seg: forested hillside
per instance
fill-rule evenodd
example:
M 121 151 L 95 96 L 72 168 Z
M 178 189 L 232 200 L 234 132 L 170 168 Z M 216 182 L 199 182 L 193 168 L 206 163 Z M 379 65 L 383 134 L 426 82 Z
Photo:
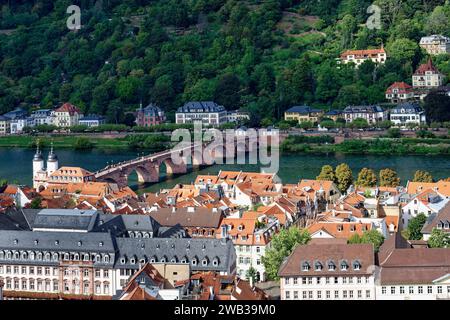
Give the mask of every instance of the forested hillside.
M 421 36 L 436 33 L 450 36 L 450 2 L 445 0 L 373 0 L 381 9 L 382 29 L 369 30 L 364 25 L 369 16 L 365 11 L 372 1 L 363 0 L 140 0 L 68 1 L 64 0 L 0 1 L 0 114 L 21 105 L 27 108 L 52 107 L 62 102 L 69 101 L 78 106 L 86 113 L 106 114 L 110 122 L 123 122 L 127 111 L 133 110 L 141 103 L 155 102 L 170 113 L 188 100 L 213 100 L 231 109 L 244 108 L 251 111 L 255 124 L 264 118 L 278 119 L 284 110 L 292 105 L 305 103 L 322 108 L 341 108 L 349 104 L 384 102 L 384 90 L 394 81 L 411 82 L 411 74 L 418 64 L 428 58 L 418 45 Z M 387 64 L 377 67 L 368 61 L 358 69 L 343 65 L 337 68 L 336 59 L 343 50 L 380 47 L 383 43 L 388 53 Z M 66 27 L 67 7 L 72 4 L 80 5 L 82 12 L 82 29 L 75 32 Z M 450 55 L 442 55 L 434 58 L 435 66 L 450 77 Z

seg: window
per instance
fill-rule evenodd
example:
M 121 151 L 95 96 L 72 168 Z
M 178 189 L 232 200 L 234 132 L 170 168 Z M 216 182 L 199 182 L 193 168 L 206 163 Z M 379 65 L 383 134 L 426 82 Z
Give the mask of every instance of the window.
M 361 266 L 359 262 L 354 262 L 353 265 L 353 269 L 356 270 L 360 270 Z
M 358 299 L 362 298 L 362 290 L 357 290 L 357 297 Z
M 395 294 L 396 292 L 396 288 L 393 286 L 391 286 L 390 291 L 391 294 Z
M 351 300 L 354 296 L 353 290 L 350 290 L 349 293 L 349 298 L 351 298 Z
M 293 283 L 295 286 L 298 282 L 298 278 L 294 277 L 293 279 Z
M 302 295 L 303 300 L 306 300 L 307 298 L 307 293 L 308 292 L 304 291 L 303 290 Z
M 371 294 L 370 296 L 370 290 L 366 290 L 366 298 L 370 298 Z
M 382 294 L 386 294 L 386 287 L 383 286 L 382 289 Z
M 96 283 L 95 286 L 95 293 L 97 294 L 101 294 L 101 285 L 98 283 Z
M 399 291 L 400 289 L 400 294 L 404 294 L 405 293 L 405 289 L 404 286 L 400 286 L 400 287 Z
M 101 270 L 95 270 L 95 277 L 98 278 L 101 276 L 100 271 Z
M 348 266 L 347 267 L 347 263 L 346 262 L 342 262 L 341 265 L 341 269 L 342 271 L 346 271 Z
M 335 269 L 335 265 L 331 260 L 328 264 L 328 267 L 329 271 L 334 271 Z
M 308 299 L 313 299 L 313 291 L 308 291 Z
M 285 299 L 288 299 L 286 300 L 290 299 L 290 291 L 286 291 L 285 294 Z
M 346 299 L 347 297 L 347 290 L 343 290 L 343 298 Z
M 409 286 L 409 294 L 414 294 L 414 287 L 413 286 Z
M 331 297 L 330 291 L 328 289 L 326 292 L 326 299 L 330 299 Z
M 432 286 L 427 286 L 427 292 L 428 294 L 432 294 L 433 293 Z
M 318 299 L 322 299 L 322 292 L 321 291 L 317 291 L 317 297 Z
M 334 292 L 334 298 L 337 299 L 339 298 L 339 292 L 340 291 L 336 290 Z
M 288 285 L 289 285 L 290 279 L 291 278 L 285 278 L 285 284 Z
M 419 294 L 423 294 L 423 287 L 422 286 L 418 286 L 418 292 Z
M 321 271 L 322 269 L 322 264 L 320 262 L 316 262 L 315 267 L 315 271 Z
M 309 269 L 310 267 L 308 262 L 304 262 L 302 266 L 302 271 L 309 271 Z
M 298 300 L 298 291 L 294 291 L 294 295 L 293 293 L 294 297 L 294 300 Z
M 442 294 L 442 293 L 443 289 L 442 291 L 442 286 L 438 286 L 437 289 L 438 294 Z

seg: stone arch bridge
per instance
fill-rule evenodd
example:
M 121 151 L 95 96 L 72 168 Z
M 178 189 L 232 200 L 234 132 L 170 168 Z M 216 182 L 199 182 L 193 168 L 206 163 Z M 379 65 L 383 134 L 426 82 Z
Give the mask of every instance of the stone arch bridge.
M 189 164 L 195 167 L 212 165 L 216 163 L 219 158 L 223 159 L 231 157 L 233 158 L 240 152 L 247 152 L 257 147 L 257 141 L 254 147 L 247 139 L 244 143 L 226 144 L 212 142 L 206 143 L 189 144 L 149 155 L 140 157 L 108 166 L 94 173 L 96 181 L 100 181 L 116 183 L 121 187 L 128 186 L 128 178 L 132 173 L 136 172 L 139 183 L 154 183 L 159 182 L 160 176 L 160 169 L 164 163 L 167 175 L 182 174 L 187 173 Z

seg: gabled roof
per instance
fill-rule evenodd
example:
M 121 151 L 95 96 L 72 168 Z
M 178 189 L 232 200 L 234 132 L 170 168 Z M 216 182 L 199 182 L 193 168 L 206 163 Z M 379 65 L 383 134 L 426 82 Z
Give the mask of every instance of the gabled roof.
M 440 74 L 440 73 L 437 68 L 433 65 L 433 63 L 431 59 L 430 58 L 427 62 L 427 63 L 420 65 L 413 75 L 417 76 L 418 75 L 425 75 L 427 71 L 428 72 L 431 72 L 435 74 Z
M 70 103 L 65 103 L 60 107 L 54 110 L 56 112 L 64 112 L 68 113 L 72 116 L 75 114 L 82 114 L 82 112 L 75 106 Z
M 410 85 L 404 82 L 394 82 L 391 86 L 390 85 L 386 91 L 386 94 L 392 94 L 395 89 L 397 89 L 399 94 L 400 93 L 402 94 L 408 93 L 412 93 L 413 91 L 413 87 Z
M 357 50 L 348 50 L 344 52 L 341 54 L 341 58 L 344 59 L 348 56 L 350 55 L 354 55 L 356 59 L 365 58 L 375 57 L 379 54 L 386 54 L 386 52 L 383 47 L 379 49 L 375 49 Z

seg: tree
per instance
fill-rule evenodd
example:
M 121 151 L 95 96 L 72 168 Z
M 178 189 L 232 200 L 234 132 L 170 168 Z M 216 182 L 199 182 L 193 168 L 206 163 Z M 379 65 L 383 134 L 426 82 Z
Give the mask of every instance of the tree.
M 450 121 L 450 97 L 442 93 L 437 91 L 433 91 L 426 96 L 424 100 L 424 106 L 426 114 L 427 120 L 430 122 L 443 122 Z
M 33 209 L 41 209 L 42 198 L 41 197 L 37 197 L 33 199 L 30 204 L 30 208 Z
M 389 168 L 384 169 L 380 170 L 379 177 L 379 182 L 380 186 L 385 187 L 396 187 L 400 185 L 400 179 L 395 171 Z
M 252 282 L 253 283 L 254 283 L 260 280 L 258 278 L 257 276 L 257 272 L 256 269 L 252 266 L 250 266 L 246 273 L 246 278 Z
M 348 239 L 348 243 L 351 244 L 361 244 L 368 243 L 373 244 L 374 248 L 374 249 L 377 253 L 384 240 L 384 236 L 378 231 L 374 229 L 371 230 L 363 232 L 362 237 L 358 234 L 354 234 L 353 236 Z
M 352 172 L 350 168 L 347 164 L 343 163 L 336 167 L 335 173 L 337 185 L 338 189 L 343 193 L 347 191 L 348 187 L 349 188 L 353 181 L 353 176 Z
M 418 215 L 410 220 L 408 224 L 407 231 L 407 236 L 409 240 L 420 240 L 422 239 L 422 235 L 421 230 L 423 227 L 427 219 L 426 215 L 423 213 L 419 213 Z
M 375 173 L 372 169 L 366 168 L 362 168 L 358 175 L 358 177 L 356 183 L 357 186 L 366 187 L 372 187 L 376 186 L 377 180 L 377 178 Z
M 420 170 L 417 170 L 414 175 L 413 181 L 416 182 L 433 182 L 433 178 L 431 174 L 429 172 Z
M 401 136 L 401 132 L 399 128 L 390 128 L 387 133 L 387 136 L 390 138 L 400 138 Z
M 434 228 L 428 240 L 428 243 L 429 247 L 434 248 L 447 248 L 450 244 L 450 235 L 441 229 Z
M 332 166 L 328 165 L 324 165 L 321 170 L 320 174 L 316 178 L 317 180 L 328 181 L 335 181 L 336 178 L 334 170 Z
M 291 227 L 288 229 L 283 229 L 277 234 L 273 238 L 271 242 L 271 247 L 265 252 L 265 256 L 262 257 L 262 261 L 264 265 L 267 275 L 268 279 L 274 280 L 278 279 L 278 271 L 284 259 L 291 254 L 294 249 L 297 245 L 303 245 L 309 242 L 311 238 L 309 232 L 305 229 L 299 229 L 296 227 Z

